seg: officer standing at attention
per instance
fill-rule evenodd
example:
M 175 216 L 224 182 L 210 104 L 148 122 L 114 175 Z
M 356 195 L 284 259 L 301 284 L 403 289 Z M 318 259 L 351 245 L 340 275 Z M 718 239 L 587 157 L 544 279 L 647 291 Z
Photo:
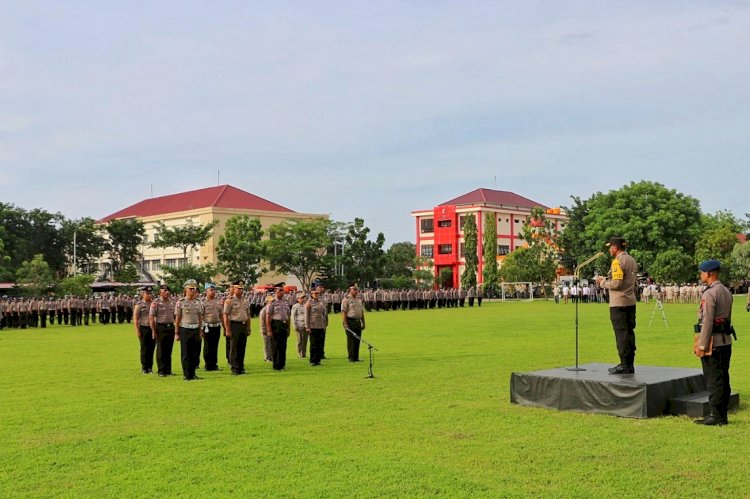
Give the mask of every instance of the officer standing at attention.
M 189 278 L 183 285 L 185 295 L 175 305 L 175 340 L 181 343 L 181 362 L 185 381 L 200 379 L 195 372 L 200 363 L 200 339 L 204 306 L 197 298 L 197 281 Z
M 327 306 L 320 298 L 320 291 L 316 288 L 311 291 L 311 297 L 304 306 L 304 323 L 306 332 L 309 334 L 310 342 L 310 366 L 320 366 L 323 352 L 323 343 L 325 331 L 328 324 Z
M 729 371 L 734 330 L 731 324 L 732 294 L 719 280 L 721 263 L 717 260 L 706 260 L 699 265 L 701 282 L 708 284 L 702 295 L 699 313 L 699 323 L 695 330 L 700 333 L 694 353 L 700 358 L 709 395 L 710 413 L 705 418 L 696 420 L 695 423 L 710 426 L 728 424 L 728 409 L 731 393 Z
M 175 336 L 174 324 L 175 316 L 175 305 L 170 296 L 170 287 L 164 283 L 160 287 L 160 296 L 151 303 L 149 314 L 149 321 L 152 332 L 152 336 L 156 341 L 157 361 L 158 373 L 160 377 L 172 376 L 172 352 Z
M 284 298 L 284 289 L 280 286 L 275 287 L 275 299 L 269 303 L 266 315 L 267 330 L 271 340 L 273 364 L 273 369 L 279 371 L 285 369 L 286 357 L 287 340 L 290 334 L 291 321 L 290 320 L 290 306 Z
M 135 306 L 133 314 L 136 334 L 139 339 L 140 345 L 140 360 L 142 368 L 142 374 L 153 374 L 153 367 L 155 344 L 149 320 L 149 315 L 151 304 L 153 300 L 153 292 L 151 286 L 145 286 L 142 290 L 142 299 Z
M 296 332 L 297 340 L 297 351 L 299 358 L 305 358 L 307 353 L 307 345 L 309 337 L 309 331 L 306 330 L 305 325 L 305 311 L 304 307 L 306 299 L 305 293 L 299 292 L 296 297 L 296 303 L 292 306 L 291 311 L 292 320 Z
M 248 303 L 243 299 L 244 289 L 244 281 L 238 280 L 233 282 L 231 290 L 231 295 L 227 297 L 224 302 L 223 315 L 226 336 L 230 339 L 230 351 L 229 358 L 232 375 L 238 375 L 245 374 L 244 362 L 247 340 L 251 332 L 250 317 L 250 308 Z
M 218 345 L 221 337 L 222 315 L 222 306 L 216 295 L 216 287 L 212 282 L 205 285 L 206 298 L 203 301 L 204 310 L 203 321 L 203 335 L 204 339 L 203 348 L 204 367 L 206 371 L 218 371 Z
M 353 335 L 352 332 L 361 338 L 362 333 L 365 329 L 364 307 L 358 295 L 359 291 L 356 282 L 349 288 L 349 292 L 343 299 L 341 305 L 341 311 L 347 339 L 348 358 L 349 362 L 360 362 L 359 355 L 360 340 Z
M 633 374 L 636 348 L 635 332 L 636 322 L 636 297 L 635 293 L 637 272 L 637 262 L 627 253 L 625 240 L 620 237 L 612 237 L 608 245 L 610 255 L 614 257 L 607 278 L 600 276 L 596 277 L 597 284 L 601 287 L 610 291 L 610 319 L 613 326 L 620 363 L 608 370 L 610 374 Z

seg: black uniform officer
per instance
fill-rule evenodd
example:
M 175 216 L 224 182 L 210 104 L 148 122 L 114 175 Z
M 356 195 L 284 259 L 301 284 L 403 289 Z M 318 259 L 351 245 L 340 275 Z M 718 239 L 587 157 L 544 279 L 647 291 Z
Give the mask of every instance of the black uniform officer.
M 695 421 L 694 423 L 711 426 L 728 424 L 727 412 L 731 393 L 729 371 L 734 330 L 731 324 L 732 294 L 719 280 L 720 264 L 719 260 L 706 260 L 699 265 L 701 281 L 708 285 L 702 295 L 699 313 L 699 323 L 696 327 L 698 334 L 694 352 L 700 358 L 709 395 L 710 413 L 704 418 Z

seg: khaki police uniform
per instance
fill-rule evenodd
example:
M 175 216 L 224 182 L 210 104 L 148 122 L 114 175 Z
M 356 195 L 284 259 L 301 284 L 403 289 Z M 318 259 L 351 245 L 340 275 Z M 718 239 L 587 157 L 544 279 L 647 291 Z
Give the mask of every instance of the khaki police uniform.
M 358 296 L 352 296 L 350 292 L 342 301 L 341 309 L 347 340 L 347 344 L 348 358 L 350 362 L 359 362 L 359 355 L 360 339 L 362 336 L 362 332 L 365 328 L 364 309 L 362 302 Z M 359 338 L 355 337 L 354 332 Z
M 232 373 L 237 375 L 245 373 L 244 361 L 246 352 L 247 338 L 250 334 L 251 329 L 250 320 L 251 311 L 249 305 L 243 298 L 239 298 L 235 296 L 230 296 L 225 299 L 223 312 L 226 322 L 226 328 L 230 333 L 230 352 L 229 357 Z
M 204 337 L 203 348 L 203 352 L 204 366 L 206 371 L 214 371 L 218 370 L 218 345 L 221 337 L 222 315 L 222 305 L 218 297 L 211 299 L 205 298 L 203 302 L 204 309 L 203 322 Z
M 170 298 L 166 299 L 159 297 L 153 300 L 150 307 L 149 316 L 152 329 L 152 333 L 156 340 L 156 355 L 158 372 L 159 376 L 167 376 L 172 375 L 172 354 L 175 332 L 174 328 L 175 314 L 175 302 Z
M 136 304 L 133 315 L 133 319 L 137 336 L 140 344 L 140 360 L 143 374 L 153 374 L 153 369 L 154 355 L 156 343 L 152 333 L 149 321 L 149 316 L 151 301 L 141 300 Z
M 320 365 L 323 355 L 323 346 L 324 336 L 328 323 L 327 305 L 319 299 L 310 298 L 304 306 L 304 321 L 305 329 L 310 333 L 310 364 L 314 366 Z
M 195 296 L 192 300 L 184 297 L 175 303 L 175 320 L 178 327 L 177 331 L 177 336 L 180 342 L 181 352 L 181 362 L 183 374 L 185 380 L 192 380 L 197 378 L 195 372 L 200 363 L 200 332 L 204 310 L 203 304 Z
M 612 261 L 610 270 L 606 279 L 601 282 L 601 287 L 609 290 L 610 302 L 610 318 L 614 331 L 620 364 L 628 373 L 633 370 L 636 347 L 635 331 L 636 323 L 636 298 L 635 291 L 637 283 L 637 262 L 624 250 L 620 250 Z
M 273 365 L 273 370 L 282 370 L 285 368 L 287 343 L 290 332 L 290 307 L 286 300 L 277 298 L 270 302 L 267 307 L 266 318 L 269 335 L 271 338 L 271 345 Z

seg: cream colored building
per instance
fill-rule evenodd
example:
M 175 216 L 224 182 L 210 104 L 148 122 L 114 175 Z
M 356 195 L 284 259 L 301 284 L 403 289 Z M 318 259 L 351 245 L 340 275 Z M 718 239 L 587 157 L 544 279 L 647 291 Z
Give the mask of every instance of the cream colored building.
M 115 219 L 137 218 L 145 224 L 146 236 L 141 249 L 143 270 L 159 281 L 162 276 L 161 265 L 180 267 L 188 262 L 195 265 L 217 264 L 216 245 L 226 229 L 226 221 L 235 216 L 242 215 L 258 218 L 265 232 L 270 226 L 286 220 L 320 218 L 327 218 L 327 215 L 299 213 L 230 185 L 213 187 L 153 198 L 146 199 L 101 219 L 97 223 L 105 223 Z M 169 228 L 190 224 L 205 225 L 214 221 L 218 222 L 207 242 L 195 251 L 188 250 L 186 259 L 181 248 L 155 248 L 150 245 L 155 239 L 158 225 L 161 221 Z M 300 285 L 293 276 L 281 275 L 271 271 L 261 277 L 258 284 L 265 284 L 283 281 L 291 285 Z M 109 258 L 103 258 L 100 262 L 100 271 L 107 272 Z

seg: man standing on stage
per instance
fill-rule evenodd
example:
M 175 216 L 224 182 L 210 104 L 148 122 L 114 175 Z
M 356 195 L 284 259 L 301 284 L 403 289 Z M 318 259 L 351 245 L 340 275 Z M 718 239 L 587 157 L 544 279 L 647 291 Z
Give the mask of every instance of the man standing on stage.
M 699 312 L 699 323 L 695 330 L 700 333 L 694 353 L 700 358 L 709 395 L 710 413 L 704 418 L 696 420 L 695 423 L 709 426 L 729 424 L 727 415 L 731 392 L 729 370 L 732 348 L 732 336 L 734 332 L 731 322 L 732 294 L 719 280 L 720 262 L 716 260 L 710 260 L 700 263 L 700 280 L 708 286 L 702 294 Z
M 610 374 L 633 374 L 636 348 L 635 334 L 636 320 L 636 299 L 635 290 L 637 278 L 637 262 L 627 253 L 625 240 L 620 237 L 612 237 L 608 245 L 610 255 L 614 257 L 607 277 L 599 276 L 596 279 L 599 286 L 610 291 L 610 317 L 614 330 L 620 363 L 609 369 Z

